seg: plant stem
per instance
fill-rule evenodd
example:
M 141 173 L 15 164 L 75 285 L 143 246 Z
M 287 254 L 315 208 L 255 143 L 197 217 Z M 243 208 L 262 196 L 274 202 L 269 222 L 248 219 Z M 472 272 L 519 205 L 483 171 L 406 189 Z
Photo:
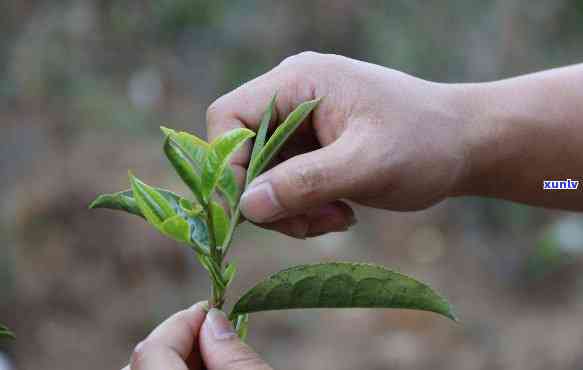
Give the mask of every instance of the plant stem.
M 215 234 L 213 215 L 212 204 L 211 205 L 212 200 L 206 204 L 207 221 L 209 241 L 209 246 L 211 257 L 216 261 L 218 256 L 216 243 Z
M 229 229 L 226 235 L 222 250 L 222 258 L 224 258 L 227 254 L 230 248 L 234 231 L 235 229 L 238 224 L 240 216 L 240 207 L 239 203 L 238 203 L 233 213 L 233 215 L 231 219 L 231 223 L 229 227 Z
M 213 219 L 213 212 L 212 199 L 205 205 L 207 216 L 207 221 L 209 240 L 210 258 L 215 266 L 216 268 L 215 274 L 210 273 L 209 276 L 212 282 L 212 301 L 210 304 L 211 308 L 214 307 L 221 309 L 224 303 L 225 288 L 221 287 L 217 279 L 222 279 L 222 254 L 217 246 L 215 236 L 215 231 Z
M 240 201 L 238 201 L 232 216 L 231 219 L 231 223 L 227 235 L 226 235 L 222 253 L 223 257 L 227 254 L 230 248 L 234 231 L 239 222 L 240 214 Z M 254 179 L 250 177 L 250 173 L 248 169 L 245 185 L 243 192 L 252 180 Z
M 211 249 L 211 253 L 214 250 L 215 252 L 211 257 L 218 265 L 220 273 L 222 269 L 222 264 L 231 246 L 234 232 L 240 217 L 240 208 L 238 203 L 232 215 L 228 231 L 225 237 L 224 245 L 218 247 L 214 238 L 214 226 L 212 222 L 212 215 L 211 210 L 212 206 L 208 208 L 207 214 L 209 219 L 208 223 L 209 229 L 209 234 L 213 233 L 213 240 L 211 241 L 209 235 L 209 241 L 212 247 L 214 244 L 214 248 L 215 249 Z M 213 302 L 211 306 L 221 309 L 224 303 L 224 297 L 227 289 L 221 287 L 215 283 L 213 276 L 209 276 L 213 282 L 212 287 L 212 292 Z

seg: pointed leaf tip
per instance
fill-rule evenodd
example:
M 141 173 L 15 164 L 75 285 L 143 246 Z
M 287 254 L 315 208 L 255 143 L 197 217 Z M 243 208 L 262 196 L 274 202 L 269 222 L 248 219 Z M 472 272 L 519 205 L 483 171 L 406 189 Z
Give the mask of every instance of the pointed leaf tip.
M 304 102 L 297 106 L 276 129 L 256 156 L 254 162 L 252 163 L 253 169 L 252 178 L 262 173 L 275 156 L 281 149 L 287 140 L 318 105 L 322 98 L 316 99 Z
M 224 176 L 225 168 L 229 166 L 228 162 L 230 158 L 237 149 L 241 147 L 245 141 L 255 136 L 254 132 L 245 128 L 238 128 L 229 131 L 218 137 L 210 144 L 210 149 L 204 163 L 201 179 L 203 191 L 203 198 L 208 199 L 215 189 L 218 184 L 220 179 Z
M 165 136 L 169 136 L 173 134 L 176 134 L 176 131 L 172 129 L 168 128 L 164 126 L 160 126 L 160 129 Z
M 177 219 L 167 223 L 160 223 L 154 226 L 160 231 L 177 240 L 189 243 L 198 252 L 208 249 L 208 228 L 203 220 L 202 209 L 201 205 L 195 202 L 194 203 L 168 190 L 159 188 L 152 188 L 167 201 L 173 211 L 185 220 L 189 224 L 187 225 Z M 115 210 L 121 210 L 145 219 L 146 217 L 138 205 L 132 189 L 129 189 L 115 193 L 100 195 L 92 204 L 94 208 L 101 208 Z M 185 230 L 189 229 L 190 237 L 186 237 Z M 169 226 L 178 232 L 170 232 Z
M 181 144 L 174 140 L 175 136 L 170 135 L 165 138 L 163 150 L 167 158 L 174 168 L 176 172 L 182 180 L 190 189 L 200 203 L 205 205 L 206 199 L 202 193 L 202 188 L 200 176 L 200 167 L 201 165 L 193 155 L 194 155 L 192 151 L 188 151 Z M 206 149 L 199 147 L 197 148 L 202 152 L 195 154 L 201 157 L 205 154 L 201 153 L 206 151 Z M 195 150 L 193 146 L 191 149 Z
M 88 205 L 88 209 L 91 209 L 98 208 L 98 205 L 101 201 L 101 197 L 102 199 L 103 195 L 100 195 L 95 199 Z
M 270 102 L 261 119 L 257 132 L 251 156 L 249 163 L 249 167 L 247 172 L 246 183 L 249 184 L 256 176 L 257 160 L 265 144 L 270 123 L 273 118 L 275 111 L 275 107 L 277 99 L 277 94 L 274 94 Z

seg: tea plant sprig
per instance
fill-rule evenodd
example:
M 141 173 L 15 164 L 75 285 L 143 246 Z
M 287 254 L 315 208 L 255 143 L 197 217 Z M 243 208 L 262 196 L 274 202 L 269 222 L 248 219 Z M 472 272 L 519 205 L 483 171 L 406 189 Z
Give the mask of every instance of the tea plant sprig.
M 276 100 L 274 96 L 262 117 L 257 133 L 244 128 L 231 130 L 209 143 L 189 133 L 161 127 L 165 137 L 162 149 L 179 176 L 192 192 L 193 199 L 184 198 L 168 190 L 151 187 L 129 173 L 130 189 L 116 193 L 100 195 L 89 207 L 122 210 L 143 218 L 161 233 L 190 247 L 201 264 L 207 271 L 211 282 L 211 296 L 208 305 L 221 309 L 225 302 L 226 291 L 236 275 L 236 265 L 225 260 L 233 242 L 234 232 L 240 221 L 239 201 L 241 192 L 229 163 L 231 157 L 248 139 L 255 138 L 245 181 L 245 188 L 263 172 L 291 135 L 318 105 L 320 99 L 310 100 L 299 105 L 275 130 L 268 138 L 268 129 L 274 115 Z M 438 313 L 456 320 L 449 303 L 426 285 L 409 277 L 376 265 L 344 262 L 320 264 L 296 266 L 273 275 L 249 290 L 234 306 L 230 316 L 240 336 L 246 336 L 249 313 L 268 310 L 298 308 L 378 307 L 419 309 Z

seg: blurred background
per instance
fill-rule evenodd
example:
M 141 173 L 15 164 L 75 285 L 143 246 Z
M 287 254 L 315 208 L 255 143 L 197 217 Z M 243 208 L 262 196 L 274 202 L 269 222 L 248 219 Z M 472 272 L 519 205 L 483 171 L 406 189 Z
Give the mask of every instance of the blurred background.
M 0 341 L 0 369 L 121 369 L 133 348 L 159 321 L 176 311 L 208 297 L 208 279 L 188 250 L 162 237 L 137 218 L 102 210 L 88 212 L 87 205 L 97 194 L 127 188 L 127 169 L 131 169 L 147 182 L 187 193 L 161 153 L 160 123 L 204 135 L 204 110 L 215 98 L 277 65 L 284 57 L 306 50 L 336 53 L 399 69 L 426 79 L 451 82 L 491 80 L 583 61 L 583 0 L 530 1 L 524 0 L 373 1 L 321 0 L 302 1 L 102 0 L 52 1 L 0 0 L 0 320 L 17 332 L 17 342 Z M 263 276 L 297 263 L 339 259 L 377 262 L 427 281 L 451 300 L 463 322 L 460 326 L 432 314 L 400 310 L 314 310 L 253 314 L 249 342 L 277 369 L 583 369 L 583 218 L 579 215 L 481 199 L 455 199 L 418 213 L 396 213 L 357 209 L 359 224 L 347 232 L 299 242 L 246 224 L 239 231 L 233 257 L 241 270 L 230 297 L 234 297 Z

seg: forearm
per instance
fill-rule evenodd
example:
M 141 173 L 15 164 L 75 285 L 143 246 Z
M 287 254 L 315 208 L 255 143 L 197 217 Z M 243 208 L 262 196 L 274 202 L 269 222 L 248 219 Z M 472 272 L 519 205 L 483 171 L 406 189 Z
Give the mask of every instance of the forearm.
M 583 64 L 574 66 L 488 83 L 458 85 L 454 87 L 455 99 L 462 103 L 458 106 L 465 120 L 466 151 L 467 165 L 464 177 L 456 191 L 456 195 L 475 195 L 501 198 L 539 206 L 577 210 L 583 210 L 583 183 L 579 184 L 577 190 L 543 190 L 543 180 L 583 180 Z

